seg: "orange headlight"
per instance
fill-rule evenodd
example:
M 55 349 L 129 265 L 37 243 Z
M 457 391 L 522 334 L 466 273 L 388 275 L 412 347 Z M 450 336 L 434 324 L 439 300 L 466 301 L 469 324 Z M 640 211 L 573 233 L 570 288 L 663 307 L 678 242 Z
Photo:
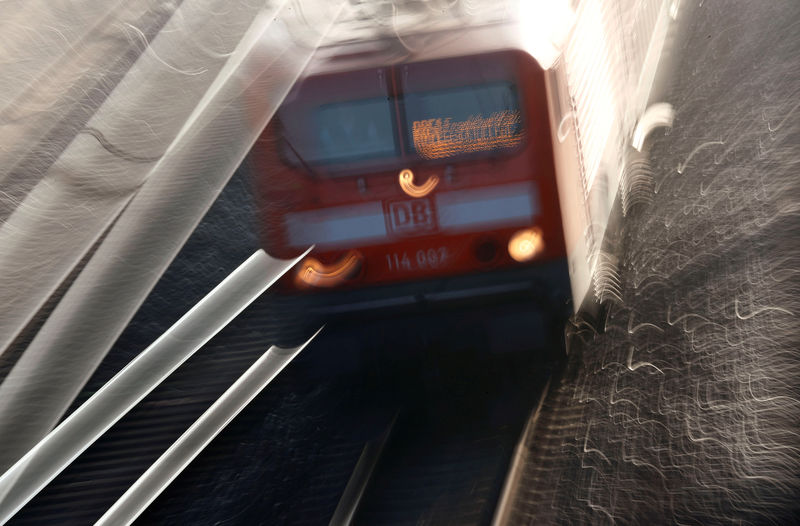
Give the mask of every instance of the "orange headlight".
M 355 276 L 360 270 L 363 261 L 363 257 L 358 251 L 352 250 L 335 263 L 327 265 L 312 257 L 308 257 L 300 264 L 295 277 L 295 281 L 298 286 L 305 287 L 334 287 Z
M 532 260 L 543 252 L 544 248 L 543 234 L 540 229 L 536 227 L 517 231 L 510 239 L 508 245 L 508 251 L 510 256 L 517 262 L 526 262 Z

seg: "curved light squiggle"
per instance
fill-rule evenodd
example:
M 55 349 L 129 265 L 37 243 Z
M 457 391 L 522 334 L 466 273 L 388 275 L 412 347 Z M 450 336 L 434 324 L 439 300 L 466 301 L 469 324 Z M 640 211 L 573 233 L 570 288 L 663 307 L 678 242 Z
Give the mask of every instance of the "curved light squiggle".
M 358 251 L 352 250 L 345 255 L 342 259 L 335 263 L 331 264 L 324 264 L 317 259 L 312 257 L 306 258 L 301 264 L 300 269 L 296 275 L 296 282 L 299 286 L 306 287 L 314 287 L 327 288 L 336 286 L 351 278 L 360 270 L 363 259 L 362 255 Z
M 429 194 L 438 185 L 439 179 L 437 175 L 432 175 L 426 182 L 421 185 L 416 185 L 414 182 L 414 175 L 412 171 L 408 169 L 404 169 L 400 173 L 398 177 L 400 187 L 409 196 L 416 198 L 423 197 Z

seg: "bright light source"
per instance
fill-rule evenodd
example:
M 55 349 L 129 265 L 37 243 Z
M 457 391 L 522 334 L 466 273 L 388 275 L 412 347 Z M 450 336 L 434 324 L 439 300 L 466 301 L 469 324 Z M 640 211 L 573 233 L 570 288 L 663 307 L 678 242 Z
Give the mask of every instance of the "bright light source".
M 520 35 L 524 49 L 534 57 L 544 69 L 550 68 L 559 56 L 574 23 L 575 14 L 570 6 L 570 0 L 519 0 L 519 17 Z
M 517 262 L 526 262 L 532 260 L 544 250 L 544 245 L 543 236 L 541 230 L 537 228 L 518 230 L 510 239 L 508 245 L 508 251 L 510 256 Z
M 363 257 L 358 251 L 353 250 L 347 253 L 342 259 L 335 263 L 328 265 L 324 264 L 315 258 L 309 257 L 304 260 L 300 265 L 296 275 L 296 280 L 297 285 L 306 287 L 310 286 L 315 287 L 334 287 L 355 276 L 361 268 Z
M 414 183 L 414 175 L 412 171 L 408 169 L 404 169 L 399 174 L 399 184 L 402 190 L 408 195 L 415 198 L 423 197 L 429 194 L 437 185 L 439 181 L 438 176 L 434 175 L 430 176 L 426 182 L 419 186 Z

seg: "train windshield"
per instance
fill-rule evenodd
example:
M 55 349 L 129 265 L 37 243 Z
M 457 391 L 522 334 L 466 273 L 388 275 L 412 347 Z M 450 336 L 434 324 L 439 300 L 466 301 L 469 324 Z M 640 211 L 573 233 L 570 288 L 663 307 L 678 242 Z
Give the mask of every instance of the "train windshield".
M 285 125 L 285 142 L 292 154 L 284 157 L 293 164 L 304 163 L 335 168 L 331 175 L 346 176 L 358 165 L 399 165 L 405 157 L 415 157 L 430 160 L 486 156 L 513 149 L 523 141 L 524 131 L 516 85 L 506 80 L 442 89 L 410 92 L 404 94 L 327 103 L 296 109 L 282 115 Z
M 386 98 L 377 98 L 322 105 L 314 113 L 314 127 L 316 131 L 317 147 L 313 150 L 312 163 L 329 163 L 355 161 L 364 159 L 394 157 L 398 153 L 395 129 L 392 117 L 393 107 Z

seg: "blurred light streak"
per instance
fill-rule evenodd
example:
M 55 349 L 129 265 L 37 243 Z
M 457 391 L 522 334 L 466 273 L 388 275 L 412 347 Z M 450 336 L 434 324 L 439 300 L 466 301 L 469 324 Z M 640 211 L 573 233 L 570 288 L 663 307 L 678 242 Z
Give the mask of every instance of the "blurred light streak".
M 673 20 L 677 19 L 679 12 L 681 0 L 673 0 L 670 5 L 669 9 L 669 13 Z
M 260 249 L 225 279 L 171 327 L 21 458 L 0 477 L 0 524 L 5 523 L 57 475 L 148 394 L 309 252 L 293 260 L 276 260 Z M 4 413 L 0 425 L 3 435 L 13 435 L 14 416 Z
M 329 522 L 329 526 L 350 526 L 353 522 L 376 467 L 379 463 L 385 448 L 391 436 L 398 417 L 397 413 L 386 429 L 381 435 L 370 441 L 365 445 L 337 506 Z
M 467 26 L 487 25 L 512 20 L 517 11 L 519 0 L 460 0 L 431 2 L 417 0 L 401 1 L 350 0 L 346 5 L 341 24 L 337 24 L 324 43 L 362 42 L 383 38 L 397 39 L 406 50 L 413 53 L 421 45 L 409 46 L 405 37 L 428 32 L 447 31 L 457 32 Z
M 523 48 L 536 58 L 544 69 L 550 68 L 558 59 L 568 36 L 575 22 L 575 14 L 568 0 L 519 0 L 518 14 L 520 35 Z
M 697 146 L 691 151 L 683 162 L 679 163 L 676 169 L 678 174 L 682 174 L 688 165 L 689 161 L 701 150 L 707 147 L 715 145 L 722 145 L 726 144 L 722 141 L 717 140 L 713 141 L 707 141 L 702 143 Z
M 619 303 L 609 303 L 600 333 L 578 318 L 565 334 L 571 358 L 564 379 L 551 391 L 535 432 L 526 436 L 525 462 L 505 524 L 601 523 L 740 524 L 795 524 L 798 513 L 800 451 L 797 430 L 800 402 L 797 316 L 800 297 L 797 206 L 800 189 L 797 173 L 800 120 L 789 118 L 777 133 L 771 130 L 797 106 L 799 41 L 796 37 L 800 3 L 789 0 L 766 3 L 738 2 L 682 2 L 680 9 L 682 27 L 665 41 L 666 62 L 676 67 L 659 70 L 652 100 L 671 102 L 678 116 L 669 134 L 649 137 L 636 160 L 650 163 L 658 192 L 617 225 L 610 252 L 619 255 Z M 633 7 L 645 2 L 607 1 L 624 20 L 636 20 Z M 650 49 L 646 39 L 636 40 L 623 50 Z M 620 35 L 637 35 L 623 24 Z
M 168 21 L 176 8 L 175 3 L 136 4 L 111 14 L 82 5 L 81 15 L 64 16 L 59 6 L 28 5 L 22 10 L 28 19 L 3 35 L 21 47 L 15 56 L 3 54 L 2 66 L 17 74 L 13 81 L 26 89 L 19 93 L 5 86 L 0 87 L 0 125 L 0 243 L 0 296 L 7 302 L 0 311 L 0 351 L 1 355 L 126 205 L 152 164 L 125 162 L 91 136 L 80 133 L 87 127 L 140 158 L 163 154 L 163 143 L 175 135 L 169 131 L 185 118 L 179 111 L 192 100 L 190 85 L 179 85 L 183 93 L 182 103 L 153 112 L 154 102 L 170 96 L 170 78 L 158 75 L 159 67 L 142 56 L 142 42 L 131 42 L 118 26 L 130 22 L 145 25 L 153 46 L 172 47 L 167 37 L 154 37 L 162 27 L 176 24 Z M 71 36 L 65 43 L 68 49 L 54 64 L 40 57 L 41 49 L 22 47 L 32 33 L 41 36 L 34 41 L 50 52 L 53 44 L 42 34 L 44 25 Z M 60 23 L 50 25 L 51 18 L 60 16 Z M 17 50 L 8 41 L 7 49 Z
M 506 110 L 484 117 L 480 115 L 473 116 L 465 121 L 453 121 L 449 118 L 439 118 L 414 121 L 412 135 L 415 149 L 425 159 L 439 159 L 467 153 L 472 153 L 502 148 L 512 148 L 522 143 L 525 134 L 518 131 L 521 126 L 521 115 L 519 111 L 510 111 Z
M 564 52 L 565 67 L 574 109 L 575 124 L 579 131 L 581 167 L 583 172 L 585 191 L 588 195 L 602 166 L 607 146 L 612 139 L 612 132 L 621 108 L 625 101 L 614 98 L 614 64 L 619 58 L 612 52 L 613 48 L 605 22 L 610 8 L 605 9 L 598 0 L 588 0 L 581 3 L 573 32 Z
M 288 349 L 272 346 L 228 389 L 180 436 L 114 504 L 95 524 L 100 525 L 130 525 L 191 462 L 319 333 L 321 329 L 300 346 Z
M 249 11 L 238 15 L 247 21 L 234 51 L 198 103 L 185 96 L 167 100 L 169 106 L 190 102 L 191 114 L 177 121 L 180 127 L 161 159 L 141 172 L 118 172 L 129 177 L 96 178 L 100 165 L 87 173 L 91 180 L 86 191 L 80 179 L 57 181 L 69 192 L 87 194 L 99 202 L 119 201 L 117 185 L 125 188 L 123 195 L 136 191 L 131 201 L 0 387 L 0 443 L 8 445 L 0 455 L 0 467 L 8 466 L 43 437 L 62 416 L 228 180 L 299 75 L 338 12 L 342 2 L 323 2 L 310 21 L 291 3 L 284 3 L 279 10 L 263 9 L 254 17 Z M 159 100 L 152 87 L 159 87 L 159 75 L 165 75 L 174 88 L 204 76 L 180 75 L 162 66 L 136 81 L 149 87 L 137 95 Z M 79 225 L 69 225 L 70 243 L 53 234 L 35 240 L 38 248 L 54 243 L 71 248 L 84 232 Z M 96 138 L 83 136 L 89 159 L 96 153 Z M 159 104 L 149 110 L 154 119 L 161 110 L 167 120 L 175 115 Z M 16 262 L 30 265 L 32 253 L 18 253 Z M 182 47 L 181 32 L 167 32 L 175 39 L 170 46 Z M 164 141 L 150 137 L 150 147 L 160 146 Z M 117 123 L 119 133 L 126 133 L 126 123 Z M 58 224 L 58 216 L 46 218 Z M 75 160 L 85 158 L 76 151 Z M 20 269 L 15 274 L 29 276 Z M 113 157 L 117 166 L 124 162 Z M 77 259 L 67 263 L 71 269 Z M 185 13 L 180 24 L 187 23 Z M 90 207 L 90 216 L 98 212 Z
M 543 389 L 536 407 L 526 424 L 515 447 L 510 465 L 495 511 L 492 521 L 492 526 L 499 526 L 507 524 L 512 513 L 514 495 L 521 481 L 524 467 L 528 461 L 529 451 L 528 437 L 534 434 L 543 408 L 544 403 L 551 388 L 551 379 L 548 379 Z
M 508 243 L 508 253 L 516 262 L 524 262 L 532 260 L 544 251 L 544 244 L 542 232 L 539 228 L 532 228 L 518 231 L 514 233 Z
M 80 47 L 79 43 L 84 36 L 101 27 L 118 11 L 122 1 L 109 2 L 100 9 L 90 0 L 23 0 L 0 2 L 0 61 L 8 75 L 0 79 L 1 109 L 5 109 L 5 104 L 14 102 L 23 91 L 31 87 L 40 75 L 71 54 L 70 51 Z M 31 17 L 34 13 L 38 26 L 31 25 Z M 92 3 L 92 9 L 85 8 Z
M 125 38 L 121 25 L 128 22 L 141 23 L 148 19 L 165 20 L 177 8 L 178 2 L 108 2 L 101 7 L 90 0 L 36 0 L 0 3 L 0 61 L 4 73 L 0 81 L 0 154 L 4 162 L 0 168 L 0 182 L 4 182 L 21 158 L 63 118 L 80 105 L 90 106 L 97 101 L 98 92 L 89 97 L 87 92 L 93 87 L 103 89 L 95 84 L 101 77 L 111 89 L 115 83 L 109 79 L 115 73 L 124 74 L 115 63 L 129 53 L 136 54 L 138 45 Z M 91 70 L 86 66 L 101 53 L 106 61 L 103 68 Z M 157 22 L 149 27 L 156 30 L 161 27 Z
M 414 182 L 414 175 L 412 171 L 408 169 L 404 169 L 399 173 L 398 180 L 401 189 L 408 195 L 415 198 L 424 197 L 434 190 L 438 184 L 439 180 L 438 176 L 434 175 L 430 176 L 422 185 L 416 185 Z
M 674 110 L 670 104 L 666 103 L 657 103 L 649 106 L 644 112 L 640 118 L 634 130 L 632 140 L 632 146 L 638 151 L 642 151 L 647 136 L 654 130 L 659 127 L 664 127 L 671 128 L 674 120 Z
M 325 265 L 315 258 L 310 257 L 305 259 L 300 265 L 296 275 L 296 280 L 299 286 L 324 287 L 333 287 L 341 284 L 355 275 L 360 270 L 363 259 L 362 255 L 356 250 L 351 250 L 340 260 L 335 263 L 329 265 Z

